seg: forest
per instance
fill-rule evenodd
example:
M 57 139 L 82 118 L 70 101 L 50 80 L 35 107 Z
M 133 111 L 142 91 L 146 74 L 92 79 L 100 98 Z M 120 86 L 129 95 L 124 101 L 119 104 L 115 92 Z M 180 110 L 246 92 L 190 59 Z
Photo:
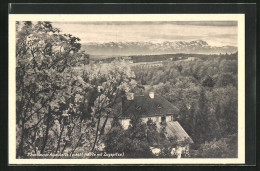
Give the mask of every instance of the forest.
M 16 22 L 16 158 L 74 158 L 73 154 L 84 152 L 98 152 L 102 148 L 109 152 L 125 152 L 127 157 L 154 157 L 148 147 L 150 143 L 160 143 L 162 150 L 161 157 L 169 157 L 168 149 L 176 143 L 174 139 L 166 140 L 162 132 L 157 132 L 153 123 L 141 123 L 138 118 L 133 118 L 130 127 L 124 132 L 114 119 L 114 127 L 108 134 L 103 133 L 107 122 L 101 122 L 102 118 L 108 119 L 115 112 L 113 107 L 121 96 L 122 92 L 126 93 L 134 90 L 138 84 L 151 87 L 180 109 L 178 120 L 194 141 L 190 157 L 237 157 L 237 53 L 231 54 L 199 57 L 192 61 L 165 61 L 162 67 L 150 67 L 131 66 L 130 61 L 126 59 L 116 58 L 106 65 L 101 62 L 95 63 L 90 63 L 90 55 L 81 50 L 80 38 L 67 34 L 62 33 L 58 28 L 54 28 L 50 22 L 27 22 Z
M 164 65 L 160 67 L 148 67 L 134 66 L 133 71 L 135 72 L 137 84 L 148 85 L 153 88 L 156 92 L 164 97 L 180 109 L 179 117 L 179 121 L 183 127 L 192 138 L 194 141 L 193 147 L 195 156 L 202 157 L 211 156 L 228 157 L 237 155 L 237 104 L 238 100 L 237 89 L 237 53 L 231 54 L 201 57 L 191 61 L 170 61 L 164 62 Z

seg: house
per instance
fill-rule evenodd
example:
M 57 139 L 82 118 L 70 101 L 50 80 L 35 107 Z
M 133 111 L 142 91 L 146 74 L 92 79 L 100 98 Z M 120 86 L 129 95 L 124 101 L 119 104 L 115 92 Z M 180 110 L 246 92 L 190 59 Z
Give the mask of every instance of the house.
M 162 127 L 163 122 L 165 126 L 166 137 L 175 137 L 177 140 L 177 142 L 182 142 L 186 141 L 185 146 L 177 146 L 175 150 L 174 148 L 171 152 L 176 154 L 179 159 L 183 154 L 188 155 L 189 151 L 189 146 L 193 141 L 182 127 L 177 120 L 179 111 L 174 105 L 161 96 L 153 92 L 149 92 L 149 94 L 137 95 L 133 93 L 128 93 L 126 96 L 122 97 L 122 102 L 117 104 L 116 108 L 118 112 L 121 107 L 121 112 L 118 117 L 121 124 L 124 129 L 127 129 L 130 124 L 130 116 L 134 114 L 139 116 L 145 124 L 149 119 L 156 123 L 158 130 Z M 151 147 L 152 152 L 156 154 L 161 151 L 155 147 Z M 107 130 L 110 126 L 112 121 L 111 117 L 107 122 Z
M 122 115 L 120 116 L 120 120 L 123 127 L 123 128 L 127 129 L 130 123 L 130 116 L 134 114 L 140 116 L 143 122 L 147 122 L 149 118 L 150 119 L 154 122 L 160 123 L 161 122 L 165 122 L 174 121 L 176 118 L 179 111 L 179 110 L 164 98 L 163 97 L 159 95 L 155 95 L 154 92 L 149 92 L 149 95 L 136 95 L 133 93 L 128 94 L 126 98 L 122 100 Z

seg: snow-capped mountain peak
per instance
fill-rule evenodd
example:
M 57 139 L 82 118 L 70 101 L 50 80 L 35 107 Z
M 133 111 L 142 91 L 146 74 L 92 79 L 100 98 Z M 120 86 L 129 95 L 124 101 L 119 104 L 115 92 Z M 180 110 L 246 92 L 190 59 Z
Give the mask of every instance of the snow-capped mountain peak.
M 233 52 L 232 53 L 237 51 L 237 47 L 233 46 L 224 46 L 220 47 L 214 46 L 210 46 L 206 41 L 202 40 L 196 40 L 192 41 L 174 41 L 176 42 L 166 41 L 161 43 L 145 42 L 111 42 L 99 43 L 93 42 L 82 44 L 82 49 L 86 51 L 88 53 L 92 55 L 120 55 L 124 56 L 129 55 L 136 55 L 155 54 L 159 54 L 182 53 L 229 53 Z

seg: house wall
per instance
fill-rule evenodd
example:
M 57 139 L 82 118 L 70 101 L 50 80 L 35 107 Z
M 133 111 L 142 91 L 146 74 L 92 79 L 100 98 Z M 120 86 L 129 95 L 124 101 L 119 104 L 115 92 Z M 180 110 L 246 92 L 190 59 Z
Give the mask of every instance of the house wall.
M 149 118 L 154 122 L 161 122 L 161 117 L 163 116 L 156 116 L 154 117 L 148 117 L 142 118 L 143 123 L 144 122 L 147 122 Z M 166 122 L 170 122 L 171 120 L 171 116 L 166 116 L 165 119 L 166 117 Z
M 166 116 L 166 122 L 170 122 L 171 120 L 171 116 Z
M 142 121 L 146 123 L 147 122 L 149 118 L 154 122 L 161 122 L 161 117 L 157 116 L 159 117 L 148 117 L 142 118 Z
M 161 117 L 163 116 L 154 116 L 152 117 L 148 117 L 140 118 L 143 120 L 141 121 L 145 123 L 149 120 L 147 119 L 150 119 L 154 122 L 161 122 Z M 130 119 L 120 119 L 120 122 L 124 129 L 127 129 L 130 123 Z M 166 122 L 170 122 L 171 120 L 171 115 L 164 117 L 166 118 Z
M 120 122 L 123 128 L 123 129 L 127 129 L 130 124 L 130 119 L 121 119 Z

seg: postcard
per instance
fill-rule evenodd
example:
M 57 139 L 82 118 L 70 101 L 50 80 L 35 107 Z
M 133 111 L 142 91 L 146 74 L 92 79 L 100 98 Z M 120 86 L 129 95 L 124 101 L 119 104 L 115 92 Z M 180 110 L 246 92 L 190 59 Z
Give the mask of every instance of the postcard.
M 245 164 L 245 23 L 244 14 L 79 14 L 46 15 L 30 14 L 9 14 L 9 160 L 9 164 L 139 164 Z

